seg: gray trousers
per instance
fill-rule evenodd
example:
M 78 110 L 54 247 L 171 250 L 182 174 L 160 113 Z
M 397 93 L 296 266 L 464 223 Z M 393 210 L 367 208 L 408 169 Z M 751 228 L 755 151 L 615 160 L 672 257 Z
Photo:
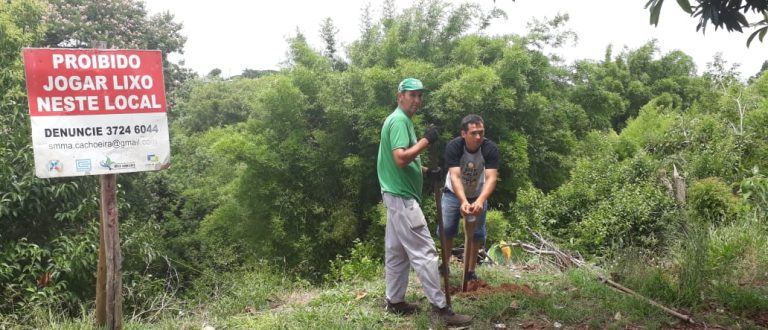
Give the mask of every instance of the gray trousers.
M 404 301 L 410 269 L 412 267 L 422 285 L 425 295 L 432 305 L 442 308 L 446 306 L 445 294 L 440 290 L 438 267 L 438 255 L 423 214 L 418 202 L 414 199 L 406 199 L 384 192 L 383 201 L 387 209 L 387 220 L 385 238 L 385 263 L 386 297 L 390 303 L 398 303 Z

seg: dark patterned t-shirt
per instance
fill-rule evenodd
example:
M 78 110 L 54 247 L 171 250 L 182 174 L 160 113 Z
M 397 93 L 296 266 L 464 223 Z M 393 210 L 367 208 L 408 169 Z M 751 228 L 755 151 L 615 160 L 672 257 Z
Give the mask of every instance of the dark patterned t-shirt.
M 485 180 L 485 169 L 499 169 L 499 151 L 497 145 L 490 140 L 484 138 L 477 152 L 471 153 L 466 149 L 464 138 L 458 137 L 450 141 L 446 147 L 445 156 L 446 168 L 460 167 L 462 184 L 464 188 L 464 192 L 467 199 L 472 199 L 478 197 L 482 191 L 483 184 Z M 454 191 L 449 174 L 446 178 L 445 186 L 451 191 Z

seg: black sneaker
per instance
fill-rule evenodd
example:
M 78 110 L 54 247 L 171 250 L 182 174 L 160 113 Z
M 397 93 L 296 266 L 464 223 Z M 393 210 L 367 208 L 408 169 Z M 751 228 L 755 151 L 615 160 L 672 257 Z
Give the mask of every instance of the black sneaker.
M 471 324 L 473 319 L 472 317 L 467 315 L 457 314 L 453 312 L 450 306 L 446 306 L 442 308 L 438 308 L 433 305 L 431 310 L 448 326 L 466 326 Z
M 415 313 L 419 311 L 419 307 L 415 304 L 411 304 L 403 301 L 404 302 L 394 303 L 394 304 L 387 302 L 385 310 L 390 313 L 400 315 L 409 315 Z

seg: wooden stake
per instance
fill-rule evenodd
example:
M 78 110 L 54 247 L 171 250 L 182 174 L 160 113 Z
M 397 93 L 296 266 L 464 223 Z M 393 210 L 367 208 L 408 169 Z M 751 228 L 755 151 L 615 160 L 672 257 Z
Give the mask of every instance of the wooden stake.
M 101 209 L 99 261 L 97 277 L 96 317 L 97 325 L 104 326 L 108 329 L 122 329 L 122 298 L 121 263 L 122 259 L 120 246 L 117 202 L 116 193 L 116 174 L 100 175 L 101 191 Z
M 117 196 L 116 183 L 116 174 L 100 175 L 101 193 L 101 205 L 99 233 L 99 257 L 97 267 L 96 300 L 96 325 L 104 326 L 108 329 L 122 329 L 122 296 L 121 265 L 122 260 L 119 236 Z M 94 40 L 90 42 L 94 49 L 107 49 L 107 41 Z
M 439 268 L 439 272 L 443 275 L 443 284 L 445 297 L 447 306 L 451 306 L 451 298 L 449 288 L 449 275 L 451 251 L 446 250 L 447 242 L 447 238 L 445 234 L 444 225 L 442 215 L 442 206 L 441 202 L 444 185 L 444 176 L 441 178 L 434 178 L 432 182 L 434 196 L 436 204 L 436 217 L 441 244 L 440 254 L 442 259 L 442 267 Z M 438 166 L 440 163 L 438 144 L 430 144 L 430 161 L 433 166 Z
M 464 250 L 464 258 L 463 256 L 464 269 L 462 287 L 462 292 L 466 292 L 468 288 L 467 286 L 468 280 L 468 274 L 471 264 L 476 261 L 473 257 L 473 249 L 475 249 L 474 238 L 475 229 L 477 222 L 477 217 L 475 216 L 469 215 L 464 217 L 464 233 L 465 237 Z
M 99 232 L 99 252 L 97 268 L 96 297 L 96 311 L 95 309 L 96 324 L 103 327 L 106 323 L 106 303 L 105 305 L 106 297 L 106 251 L 104 233 L 104 220 L 103 215 L 100 215 Z M 103 207 L 103 201 L 102 203 L 102 209 Z
M 439 234 L 441 241 L 441 247 L 442 267 L 438 270 L 442 273 L 444 282 L 444 290 L 447 306 L 451 306 L 451 298 L 449 290 L 449 266 L 451 255 L 451 251 L 446 250 L 447 243 L 442 216 L 442 208 L 441 203 L 443 186 L 441 181 L 435 181 L 433 184 L 433 188 L 436 205 L 436 214 Z

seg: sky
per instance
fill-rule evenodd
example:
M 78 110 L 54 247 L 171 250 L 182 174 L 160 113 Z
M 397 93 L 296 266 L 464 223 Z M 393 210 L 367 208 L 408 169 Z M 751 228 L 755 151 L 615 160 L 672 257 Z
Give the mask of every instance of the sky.
M 227 0 L 207 1 L 167 0 L 144 0 L 150 14 L 169 11 L 184 27 L 181 33 L 188 38 L 183 54 L 171 56 L 172 60 L 184 60 L 185 65 L 203 76 L 215 68 L 221 69 L 224 77 L 240 74 L 245 69 L 279 69 L 285 60 L 288 47 L 287 38 L 295 36 L 297 29 L 306 36 L 311 46 L 319 51 L 323 46 L 319 34 L 321 23 L 329 16 L 339 30 L 338 39 L 342 47 L 350 44 L 360 36 L 360 19 L 363 9 L 369 3 L 374 20 L 380 17 L 383 0 L 358 1 L 354 0 L 297 0 L 263 1 Z M 706 35 L 696 31 L 697 18 L 693 18 L 679 8 L 676 2 L 668 1 L 663 6 L 658 27 L 650 26 L 648 10 L 643 8 L 647 0 L 474 0 L 486 10 L 496 7 L 505 11 L 509 18 L 493 20 L 492 25 L 482 33 L 489 36 L 508 34 L 526 35 L 526 24 L 534 19 L 554 18 L 558 13 L 568 13 L 570 20 L 565 27 L 578 34 L 578 42 L 552 51 L 570 62 L 577 59 L 603 60 L 607 46 L 612 45 L 614 55 L 626 48 L 635 49 L 656 38 L 661 55 L 674 50 L 680 50 L 692 57 L 696 63 L 698 73 L 705 72 L 707 63 L 718 53 L 730 64 L 738 63 L 742 78 L 746 79 L 758 72 L 763 62 L 768 59 L 768 38 L 764 44 L 755 39 L 749 49 L 745 44 L 751 30 L 742 33 L 717 30 L 710 23 Z M 413 5 L 416 1 L 394 0 L 398 12 Z M 455 6 L 467 0 L 448 0 Z

